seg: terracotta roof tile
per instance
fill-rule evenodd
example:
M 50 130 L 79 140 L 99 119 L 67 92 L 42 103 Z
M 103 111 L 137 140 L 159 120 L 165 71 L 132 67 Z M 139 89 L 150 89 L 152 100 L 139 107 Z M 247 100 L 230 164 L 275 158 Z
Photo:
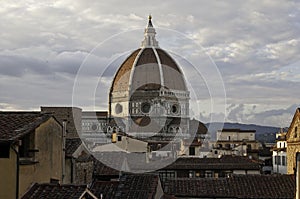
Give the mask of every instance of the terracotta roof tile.
M 116 193 L 115 198 L 122 198 L 147 199 L 151 199 L 155 197 L 156 191 L 158 185 L 159 179 L 158 175 L 144 174 L 131 174 L 133 175 L 126 174 L 128 175 L 123 175 L 120 179 L 118 189 Z
M 80 138 L 67 138 L 66 141 L 66 156 L 71 157 L 72 155 L 78 148 L 81 144 L 82 142 Z
M 118 176 L 120 172 L 117 170 L 105 165 L 105 164 L 100 161 L 95 159 L 94 164 L 94 175 L 97 176 Z
M 260 168 L 260 164 L 256 161 L 252 160 L 247 157 L 237 156 L 225 155 L 220 158 L 196 158 L 198 157 L 192 158 L 179 158 L 173 163 L 165 168 L 166 169 L 184 170 L 189 169 L 201 169 L 199 170 L 207 169 L 211 170 L 220 169 L 236 169 L 255 170 L 259 170 Z
M 215 197 L 244 198 L 294 198 L 295 188 L 295 180 L 294 176 L 290 175 L 238 175 L 228 178 L 178 178 L 175 180 L 170 180 L 166 181 L 164 185 L 164 189 L 165 193 L 183 197 L 208 197 L 206 198 Z
M 39 184 L 35 183 L 31 188 L 22 198 L 23 199 L 70 199 L 74 199 L 79 198 L 86 188 L 86 185 L 64 185 L 47 183 L 41 184 Z
M 0 112 L 0 140 L 13 141 L 23 136 L 36 128 L 41 124 L 49 119 L 49 118 L 53 116 L 49 114 L 43 114 L 39 112 Z
M 90 189 L 91 191 L 96 197 L 101 198 L 101 194 L 102 195 L 102 199 L 110 199 L 114 198 L 119 184 L 119 181 L 99 181 L 97 180 L 93 182 Z

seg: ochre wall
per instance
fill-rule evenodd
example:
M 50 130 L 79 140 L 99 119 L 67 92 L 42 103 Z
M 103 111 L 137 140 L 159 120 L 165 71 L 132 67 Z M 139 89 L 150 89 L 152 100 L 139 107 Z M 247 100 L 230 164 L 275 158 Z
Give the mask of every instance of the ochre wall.
M 0 198 L 7 199 L 16 198 L 16 194 L 17 178 L 17 156 L 13 149 L 11 147 L 10 151 L 10 155 L 9 158 L 0 158 Z
M 296 166 L 296 153 L 299 152 L 300 152 L 300 114 L 298 108 L 297 110 L 292 121 L 287 134 L 287 172 L 288 174 L 292 174 L 294 173 L 294 169 Z M 295 131 L 296 126 L 297 128 L 297 132 Z
M 34 182 L 43 183 L 50 182 L 50 178 L 56 179 L 61 181 L 62 179 L 62 129 L 60 125 L 51 117 L 50 119 L 38 127 L 35 131 L 35 149 L 38 149 L 39 151 L 35 153 L 35 159 L 39 163 L 28 165 L 20 165 L 20 181 L 19 196 L 23 195 Z

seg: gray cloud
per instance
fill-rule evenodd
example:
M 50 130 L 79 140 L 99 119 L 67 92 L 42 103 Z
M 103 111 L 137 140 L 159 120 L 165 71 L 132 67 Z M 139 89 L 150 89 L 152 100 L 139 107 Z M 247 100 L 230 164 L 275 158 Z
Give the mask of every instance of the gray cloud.
M 1 19 L 0 62 L 0 109 L 21 109 L 32 109 L 45 104 L 70 105 L 72 96 L 72 89 L 75 77 L 82 63 L 91 50 L 99 44 L 101 51 L 94 51 L 95 55 L 89 61 L 89 69 L 82 74 L 87 82 L 92 78 L 98 78 L 99 67 L 108 67 L 109 60 L 115 60 L 103 75 L 107 83 L 124 57 L 118 58 L 123 53 L 138 48 L 143 37 L 143 29 L 146 24 L 146 17 L 150 12 L 153 16 L 153 24 L 158 28 L 175 30 L 190 38 L 198 47 L 186 45 L 164 34 L 162 30 L 157 31 L 157 36 L 161 44 L 173 50 L 177 47 L 185 48 L 186 52 L 195 57 L 201 57 L 205 53 L 211 56 L 220 71 L 224 81 L 230 108 L 229 119 L 247 122 L 258 122 L 263 121 L 269 124 L 278 124 L 278 119 L 273 116 L 277 113 L 269 111 L 268 119 L 262 120 L 264 114 L 256 115 L 264 106 L 281 111 L 286 118 L 293 114 L 284 107 L 296 108 L 290 104 L 298 104 L 299 93 L 298 88 L 299 71 L 288 71 L 289 65 L 299 66 L 300 56 L 300 9 L 300 2 L 296 1 L 236 1 L 225 2 L 192 0 L 187 2 L 180 1 L 162 2 L 157 0 L 144 2 L 140 1 L 131 1 L 125 2 L 117 0 L 109 1 L 77 1 L 63 0 L 54 2 L 48 1 L 29 3 L 25 1 L 13 3 L 6 1 L 1 3 L 0 14 Z M 199 79 L 192 76 L 191 71 L 185 71 L 191 84 L 196 85 L 199 96 L 208 96 L 208 92 L 203 78 L 199 84 Z M 136 28 L 140 30 L 111 38 L 109 42 L 101 43 L 112 36 L 123 31 L 129 31 Z M 98 96 L 100 101 L 99 108 L 106 109 L 106 96 Z M 247 115 L 247 119 L 243 118 L 246 112 L 258 116 Z M 255 110 L 249 112 L 249 106 L 255 106 Z M 205 113 L 219 115 L 218 110 L 214 113 Z M 205 69 L 206 62 L 202 62 Z

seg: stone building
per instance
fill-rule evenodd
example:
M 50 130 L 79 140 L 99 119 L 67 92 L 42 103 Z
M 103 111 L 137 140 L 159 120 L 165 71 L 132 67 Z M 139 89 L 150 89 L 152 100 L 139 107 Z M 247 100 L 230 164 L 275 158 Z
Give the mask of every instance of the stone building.
M 113 130 L 111 126 L 109 126 L 108 121 L 109 121 L 108 116 L 108 112 L 106 111 L 83 111 L 81 120 L 82 122 L 82 130 L 80 136 L 84 143 L 90 148 L 92 148 L 96 143 L 99 144 L 104 144 L 111 143 L 111 140 L 109 136 L 106 136 L 107 133 L 112 133 Z
M 33 182 L 43 183 L 52 180 L 62 181 L 63 175 L 63 166 L 64 162 L 63 151 L 63 132 L 62 127 L 56 119 L 50 114 L 43 114 L 39 112 L 0 112 L 0 178 L 0 198 L 17 198 L 23 195 Z
M 289 174 L 293 174 L 296 167 L 296 153 L 299 152 L 300 152 L 300 108 L 297 108 L 289 128 L 286 136 L 287 142 L 287 173 Z

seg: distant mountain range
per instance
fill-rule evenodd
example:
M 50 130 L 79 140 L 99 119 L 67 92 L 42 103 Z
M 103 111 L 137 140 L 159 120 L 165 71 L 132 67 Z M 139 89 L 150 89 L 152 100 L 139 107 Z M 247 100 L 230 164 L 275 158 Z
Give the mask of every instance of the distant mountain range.
M 260 141 L 260 142 L 269 143 L 275 143 L 276 133 L 280 131 L 280 128 L 278 127 L 264 126 L 252 124 L 229 123 L 224 123 L 214 122 L 212 123 L 208 123 L 204 125 L 208 128 L 208 133 L 210 134 L 211 140 L 216 140 L 216 134 L 217 130 L 221 130 L 223 128 L 232 129 L 251 130 L 256 130 L 256 139 Z M 285 132 L 287 129 L 288 128 L 284 128 Z

